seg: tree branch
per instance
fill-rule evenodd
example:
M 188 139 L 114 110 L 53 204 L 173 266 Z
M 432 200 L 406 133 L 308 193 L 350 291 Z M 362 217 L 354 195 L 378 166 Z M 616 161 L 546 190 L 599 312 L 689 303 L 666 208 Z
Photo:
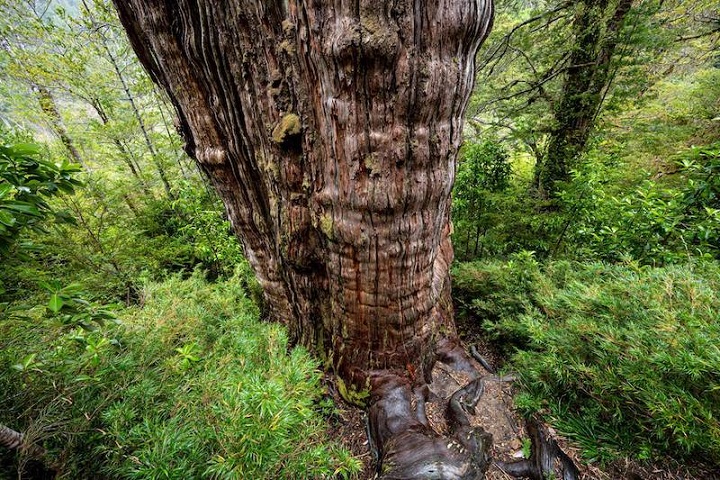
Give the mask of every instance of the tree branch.
M 673 41 L 677 43 L 685 41 L 693 40 L 720 33 L 720 23 L 718 26 L 708 31 L 699 33 L 699 34 L 688 36 L 680 36 Z
M 501 49 L 504 50 L 500 53 L 498 58 L 502 58 L 507 50 L 512 36 L 525 26 L 532 24 L 548 16 L 551 16 L 556 13 L 564 10 L 574 3 L 568 1 L 549 11 L 541 13 L 514 26 L 505 36 L 501 38 L 497 45 L 490 55 L 482 59 L 478 63 L 478 72 L 489 64 L 495 59 Z M 538 26 L 535 30 L 547 27 L 566 15 L 559 15 L 558 17 L 551 18 L 542 25 Z M 491 75 L 497 63 L 496 61 L 485 78 Z

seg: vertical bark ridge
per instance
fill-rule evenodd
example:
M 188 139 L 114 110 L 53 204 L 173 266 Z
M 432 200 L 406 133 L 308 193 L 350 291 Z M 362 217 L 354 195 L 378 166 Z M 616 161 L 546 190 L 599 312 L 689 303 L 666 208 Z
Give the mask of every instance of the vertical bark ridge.
M 402 369 L 409 360 L 423 359 L 430 353 L 433 333 L 443 329 L 453 335 L 448 302 L 442 302 L 452 253 L 449 237 L 449 194 L 454 175 L 454 160 L 460 140 L 461 118 L 472 86 L 473 55 L 488 26 L 491 15 L 489 2 L 387 2 L 360 0 L 349 9 L 340 2 L 305 2 L 292 14 L 304 28 L 299 33 L 301 71 L 308 76 L 303 80 L 322 107 L 314 110 L 317 129 L 330 132 L 319 146 L 332 161 L 324 163 L 325 170 L 316 178 L 313 213 L 317 223 L 327 222 L 328 278 L 331 297 L 341 299 L 333 317 L 346 318 L 332 330 L 334 362 L 341 372 L 349 365 L 381 369 Z M 348 323 L 368 334 L 356 335 L 341 328 Z M 373 352 L 375 357 L 365 362 L 353 352 Z M 327 18 L 328 3 L 335 10 L 335 18 Z M 362 74 L 358 88 L 357 72 Z
M 425 378 L 437 335 L 453 336 L 448 270 L 453 255 L 450 240 L 450 196 L 464 110 L 473 84 L 474 54 L 489 29 L 492 16 L 491 0 L 353 0 L 224 1 L 204 0 L 116 0 L 116 7 L 143 64 L 170 94 L 186 137 L 187 149 L 213 180 L 261 284 L 274 317 L 287 323 L 294 340 L 321 349 L 342 379 L 357 389 L 366 388 L 372 371 L 390 370 L 401 376 Z

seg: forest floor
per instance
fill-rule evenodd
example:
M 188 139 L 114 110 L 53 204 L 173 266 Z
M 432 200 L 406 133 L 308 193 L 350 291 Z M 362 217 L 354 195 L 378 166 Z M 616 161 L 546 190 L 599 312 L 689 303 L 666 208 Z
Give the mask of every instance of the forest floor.
M 485 390 L 476 409 L 476 415 L 469 417 L 473 426 L 480 426 L 493 435 L 492 463 L 486 475 L 486 480 L 509 480 L 514 478 L 498 468 L 497 461 L 509 462 L 523 458 L 527 452 L 530 441 L 524 427 L 524 421 L 513 406 L 514 389 L 512 378 L 485 373 Z M 583 461 L 580 449 L 562 437 L 550 426 L 545 424 L 550 435 L 578 468 L 581 480 L 720 480 L 720 472 L 700 464 L 690 466 L 667 458 L 660 463 L 644 464 L 622 458 L 602 468 Z M 363 462 L 364 468 L 358 480 L 376 480 L 375 462 L 369 446 L 366 431 L 366 416 L 363 410 L 344 403 L 332 386 L 332 377 L 327 377 L 326 381 L 335 402 L 336 410 L 330 421 L 330 436 L 340 442 Z M 466 346 L 473 345 L 488 363 L 495 368 L 499 368 L 506 362 L 497 348 L 473 325 L 464 325 L 462 320 L 458 320 L 462 340 Z M 446 398 L 467 383 L 469 376 L 461 372 L 454 371 L 439 361 L 433 370 L 433 382 L 430 386 L 431 391 L 440 399 Z M 438 434 L 446 433 L 445 413 L 431 399 L 426 406 L 429 423 Z M 482 366 L 476 363 L 478 371 L 485 372 Z
M 491 454 L 493 461 L 486 475 L 487 480 L 504 480 L 513 478 L 505 473 L 496 465 L 496 461 L 510 462 L 523 458 L 523 444 L 529 442 L 525 433 L 522 419 L 513 408 L 513 386 L 511 377 L 502 377 L 485 372 L 483 367 L 473 361 L 478 371 L 487 373 L 484 377 L 485 390 L 476 409 L 476 414 L 469 416 L 471 423 L 474 427 L 481 427 L 493 436 L 493 443 Z M 363 480 L 371 480 L 376 478 L 375 461 L 370 450 L 366 433 L 366 416 L 363 410 L 350 406 L 343 402 L 332 389 L 336 406 L 336 415 L 331 421 L 331 438 L 337 439 L 357 457 L 363 462 L 364 468 L 359 478 Z M 433 394 L 426 405 L 426 412 L 430 426 L 439 434 L 444 435 L 449 432 L 445 417 L 443 400 L 449 398 L 454 392 L 467 384 L 471 379 L 469 375 L 452 369 L 441 362 L 437 362 L 432 373 L 433 381 L 429 388 Z M 498 354 L 487 344 L 474 343 L 480 354 L 494 366 Z M 599 478 L 587 469 L 587 473 L 583 478 Z M 577 452 L 568 448 L 567 453 L 575 460 Z

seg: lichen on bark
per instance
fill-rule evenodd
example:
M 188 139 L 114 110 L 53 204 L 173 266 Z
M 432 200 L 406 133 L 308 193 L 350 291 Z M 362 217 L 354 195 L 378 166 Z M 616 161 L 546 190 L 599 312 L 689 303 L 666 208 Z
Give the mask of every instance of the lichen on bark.
M 290 113 L 283 116 L 281 120 L 273 130 L 272 135 L 273 141 L 279 145 L 285 144 L 291 137 L 298 136 L 301 132 L 301 121 L 298 115 Z

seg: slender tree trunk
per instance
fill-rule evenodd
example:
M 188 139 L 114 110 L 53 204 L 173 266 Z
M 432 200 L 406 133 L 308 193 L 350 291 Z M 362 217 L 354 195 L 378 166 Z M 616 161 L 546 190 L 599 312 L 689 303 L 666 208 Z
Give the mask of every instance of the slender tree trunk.
M 539 191 L 547 196 L 553 196 L 556 191 L 556 183 L 569 180 L 571 169 L 575 167 L 576 160 L 584 152 L 604 97 L 604 92 L 610 81 L 611 62 L 618 42 L 625 19 L 633 4 L 633 0 L 618 0 L 613 12 L 607 16 L 608 0 L 586 0 L 578 3 L 578 11 L 573 24 L 575 40 L 570 60 L 571 66 L 568 70 L 564 83 L 561 100 L 557 105 L 555 112 L 556 126 L 551 134 L 547 153 L 537 165 L 535 172 L 535 181 Z
M 80 165 L 87 170 L 87 166 L 83 160 L 73 140 L 68 134 L 59 112 L 54 98 L 51 93 L 46 87 L 38 85 L 33 85 L 33 89 L 37 92 L 40 108 L 47 117 L 54 132 L 60 139 L 70 156 L 72 161 Z
M 142 190 L 147 196 L 152 197 L 152 194 L 141 174 L 141 171 L 139 166 L 131 153 L 124 143 L 114 134 L 110 134 L 111 140 L 116 147 L 120 155 L 120 157 L 127 166 L 133 176 L 138 182 Z M 99 99 L 95 99 L 90 103 L 100 118 L 103 125 L 106 126 L 109 124 L 109 117 L 105 109 Z M 132 210 L 136 213 L 138 211 Z
M 111 64 L 120 83 L 137 121 L 153 163 L 163 184 L 165 191 L 169 198 L 173 198 L 171 187 L 165 170 L 160 161 L 156 150 L 150 138 L 148 130 L 138 108 L 133 95 L 118 63 L 117 59 L 109 47 L 107 40 L 103 34 L 98 29 L 100 42 Z M 92 12 L 85 0 L 81 0 L 85 9 L 92 18 Z
M 359 0 L 355 2 L 278 0 L 116 0 L 115 4 L 135 50 L 155 81 L 167 91 L 178 113 L 187 151 L 207 173 L 225 204 L 229 217 L 262 287 L 272 317 L 287 324 L 293 340 L 316 350 L 337 375 L 339 391 L 350 401 L 371 404 L 371 429 L 389 478 L 474 478 L 480 468 L 479 443 L 463 447 L 474 434 L 458 426 L 456 442 L 433 436 L 411 409 L 412 385 L 429 380 L 431 369 L 443 344 L 445 352 L 454 352 L 455 331 L 450 296 L 449 266 L 454 255 L 450 241 L 450 197 L 465 108 L 474 82 L 474 56 L 491 23 L 492 8 L 490 0 Z
M 136 218 L 140 218 L 140 214 L 136 206 L 130 197 L 126 194 L 125 193 L 122 197 L 128 207 L 132 212 L 135 216 Z
M 171 187 L 166 173 L 160 161 L 156 150 L 150 138 L 148 130 L 138 108 L 134 98 L 114 56 L 107 45 L 105 39 L 101 36 L 103 46 L 122 86 L 124 92 L 131 106 L 134 115 L 138 123 L 140 129 L 154 165 L 163 184 L 165 191 L 169 198 L 173 198 Z
M 182 160 L 185 155 L 182 151 L 179 144 L 176 141 L 176 134 L 172 133 L 167 119 L 164 110 L 167 106 L 167 102 L 163 101 L 160 93 L 156 86 L 154 89 L 155 98 L 158 105 L 158 110 L 161 116 L 165 130 L 173 148 L 178 154 L 176 157 L 176 161 L 183 178 L 187 179 L 191 178 L 189 174 L 185 169 L 182 163 Z

